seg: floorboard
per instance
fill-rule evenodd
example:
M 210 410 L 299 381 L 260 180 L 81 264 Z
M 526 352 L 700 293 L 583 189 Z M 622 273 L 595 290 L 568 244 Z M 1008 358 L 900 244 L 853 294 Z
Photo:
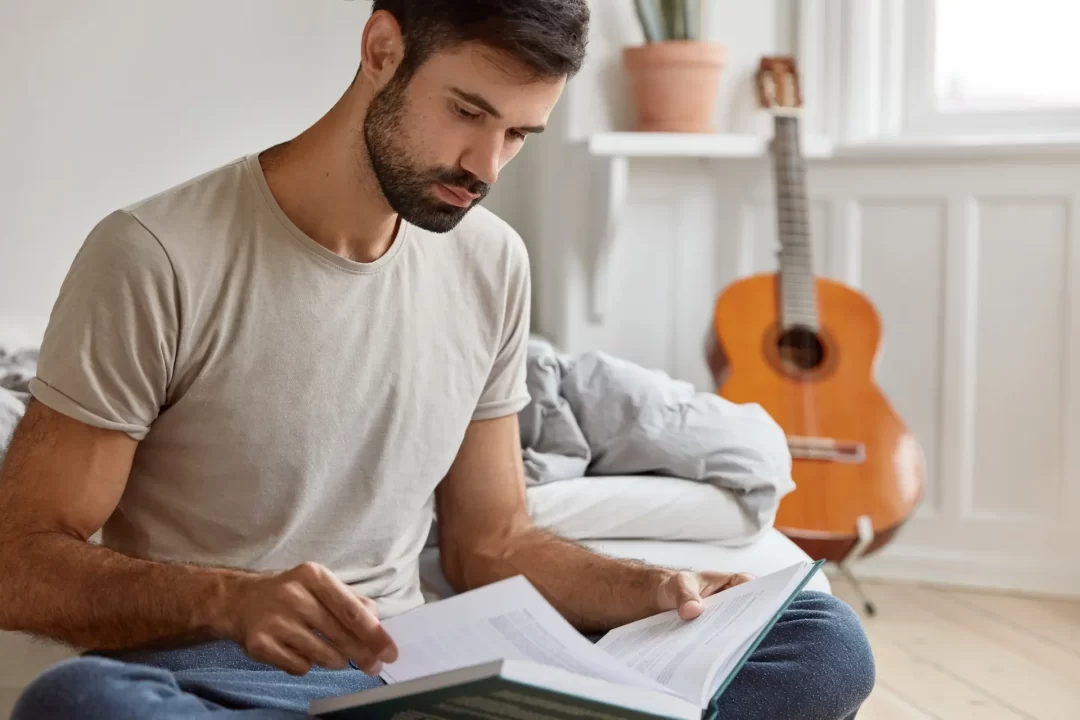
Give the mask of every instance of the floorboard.
M 860 719 L 887 720 L 898 717 L 963 718 L 1022 720 L 1060 720 L 1080 718 L 1080 601 L 973 591 L 905 583 L 866 582 L 863 587 L 879 608 L 876 617 L 862 617 L 878 663 L 877 688 L 859 715 Z M 860 608 L 857 597 L 844 579 L 833 579 L 834 592 L 854 607 Z

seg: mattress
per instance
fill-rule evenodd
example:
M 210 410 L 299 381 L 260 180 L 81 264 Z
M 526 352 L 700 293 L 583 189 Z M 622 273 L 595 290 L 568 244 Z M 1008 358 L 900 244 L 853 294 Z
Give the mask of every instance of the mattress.
M 775 529 L 770 529 L 751 544 L 735 547 L 705 542 L 656 540 L 581 540 L 582 545 L 602 554 L 625 559 L 634 559 L 661 566 L 690 570 L 709 570 L 747 572 L 760 576 L 808 559 L 807 555 L 795 544 Z M 425 599 L 430 602 L 456 594 L 441 571 L 437 547 L 427 547 L 420 556 L 420 576 Z M 831 593 L 831 585 L 823 572 L 817 572 L 805 589 Z

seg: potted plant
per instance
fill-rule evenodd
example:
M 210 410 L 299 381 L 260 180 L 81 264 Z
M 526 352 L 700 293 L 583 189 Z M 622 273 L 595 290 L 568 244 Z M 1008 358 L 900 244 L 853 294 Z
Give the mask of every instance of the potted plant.
M 702 17 L 704 0 L 634 0 L 637 15 L 646 39 L 646 44 L 624 48 L 624 64 L 631 80 L 632 94 L 637 114 L 636 130 L 644 132 L 713 132 L 713 115 L 719 82 L 727 56 L 726 47 L 702 41 Z

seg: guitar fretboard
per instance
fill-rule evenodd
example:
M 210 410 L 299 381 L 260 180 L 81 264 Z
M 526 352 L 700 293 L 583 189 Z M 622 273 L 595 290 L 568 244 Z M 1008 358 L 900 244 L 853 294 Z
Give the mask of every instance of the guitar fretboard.
M 779 269 L 781 292 L 781 322 L 784 330 L 801 327 L 817 331 L 819 323 L 816 299 L 805 178 L 805 164 L 800 147 L 798 117 L 786 115 L 776 115 L 773 155 L 776 169 L 778 235 L 780 244 Z

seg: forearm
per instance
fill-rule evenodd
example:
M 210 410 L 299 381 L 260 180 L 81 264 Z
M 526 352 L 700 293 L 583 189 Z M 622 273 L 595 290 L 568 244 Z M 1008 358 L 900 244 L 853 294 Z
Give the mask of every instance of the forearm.
M 241 571 L 165 564 L 131 558 L 63 533 L 41 532 L 17 538 L 3 538 L 0 567 L 0 628 L 44 636 L 79 648 L 109 650 L 180 644 L 229 636 L 230 630 L 224 601 L 230 585 L 252 576 Z
M 602 632 L 659 612 L 658 589 L 663 579 L 671 575 L 673 571 L 630 560 L 616 559 L 599 554 L 577 544 L 538 528 L 531 528 L 514 536 L 500 553 L 487 557 L 474 557 L 465 564 L 465 582 L 470 587 L 476 587 L 517 575 L 524 575 L 564 617 L 582 632 Z

